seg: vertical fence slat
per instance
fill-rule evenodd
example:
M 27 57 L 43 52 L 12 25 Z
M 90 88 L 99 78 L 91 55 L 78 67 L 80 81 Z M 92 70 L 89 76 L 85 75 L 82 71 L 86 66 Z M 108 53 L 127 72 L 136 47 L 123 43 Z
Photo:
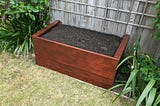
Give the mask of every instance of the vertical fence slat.
M 107 29 L 108 24 L 107 26 L 108 22 L 107 20 L 102 20 L 102 27 L 101 31 L 105 32 L 110 33 L 108 32 L 107 31 L 108 27 Z M 106 2 L 105 7 L 107 8 L 105 8 L 103 17 L 106 18 L 108 17 L 108 5 L 110 4 L 109 1 L 110 0 L 106 0 L 105 4 Z
M 118 23 L 114 22 L 110 22 L 109 20 L 108 25 L 108 32 L 112 34 L 116 34 L 116 27 Z M 114 19 L 116 19 L 116 11 L 112 10 L 109 10 L 109 15 L 108 13 L 109 17 L 109 18 Z M 110 7 L 115 8 L 117 8 L 117 4 L 118 0 L 111 0 L 111 2 Z
M 81 27 L 85 28 L 87 24 L 86 25 L 87 21 L 86 16 L 82 15 L 81 14 L 80 20 L 80 24 L 81 22 L 80 27 Z M 87 9 L 86 5 L 82 4 L 84 5 L 79 6 L 81 7 L 80 10 L 81 8 L 81 13 L 86 14 L 86 9 Z M 87 1 L 85 0 L 81 0 L 82 3 L 87 3 Z
M 87 28 L 89 29 L 93 29 L 93 23 L 94 25 L 93 21 L 94 23 L 94 18 L 90 17 L 88 17 L 87 22 Z M 94 15 L 94 7 L 88 6 L 87 7 L 87 14 L 90 15 Z M 88 0 L 88 3 L 86 4 L 94 5 L 95 4 L 95 0 Z
M 138 10 L 139 5 L 139 1 L 134 1 L 133 5 L 132 3 L 133 6 L 131 11 L 133 11 L 137 12 Z M 135 22 L 136 14 L 131 14 L 130 18 L 129 16 L 129 21 L 127 22 L 131 23 L 134 23 Z M 126 32 L 126 33 L 130 35 L 133 27 L 132 25 L 127 25 Z
M 56 10 L 54 11 L 52 11 L 52 16 L 53 20 L 59 19 L 58 18 L 58 11 Z M 57 3 L 56 5 L 57 1 L 58 0 L 52 0 L 52 6 L 53 8 L 57 8 Z
M 103 28 L 102 30 L 103 27 L 102 28 L 103 25 L 103 20 L 99 19 L 97 19 L 97 23 L 95 27 L 97 28 L 97 31 L 103 31 Z M 96 14 L 96 15 L 100 17 L 104 17 L 105 11 L 105 9 L 97 8 L 96 11 L 97 9 Z M 106 6 L 106 0 L 97 0 L 97 5 L 104 6 Z
M 75 18 L 73 14 L 74 13 L 68 13 L 68 24 L 72 25 L 73 27 L 74 23 L 74 18 Z M 74 4 L 72 3 L 67 3 L 68 5 L 67 4 L 67 9 L 72 12 L 74 11 Z
M 120 12 L 119 9 L 125 9 L 123 5 L 125 5 L 123 4 L 127 5 L 129 4 L 125 2 L 127 1 L 121 0 L 118 2 L 118 7 L 117 16 L 116 16 L 118 20 L 125 21 L 126 19 L 126 15 L 125 17 L 126 13 Z M 116 33 L 116 35 L 118 35 L 122 37 L 122 36 L 125 32 L 124 31 L 124 27 L 125 29 L 126 25 L 119 23 L 118 22 Z M 126 8 L 126 10 L 127 10 L 127 9 Z
M 76 14 L 76 26 L 79 26 L 80 24 L 80 15 Z M 81 11 L 79 9 L 80 5 L 78 4 L 76 4 L 75 8 L 76 6 L 75 10 L 77 13 Z M 77 1 L 79 2 L 79 0 L 74 0 Z

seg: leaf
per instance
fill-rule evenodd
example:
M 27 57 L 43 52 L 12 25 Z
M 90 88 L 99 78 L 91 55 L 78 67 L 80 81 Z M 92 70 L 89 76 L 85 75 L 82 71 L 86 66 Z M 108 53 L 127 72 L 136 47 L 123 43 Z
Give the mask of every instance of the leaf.
M 135 69 L 134 69 L 131 73 L 128 79 L 124 88 L 125 89 L 128 87 L 131 82 L 135 77 L 139 70 Z
M 13 33 L 12 37 L 19 36 L 21 34 L 18 32 L 14 33 Z
M 19 8 L 19 12 L 24 13 L 22 12 L 26 12 L 24 8 Z
M 160 94 L 159 94 L 153 105 L 153 106 L 157 106 L 160 102 Z
M 44 0 L 46 6 L 47 6 L 51 5 L 48 3 L 51 3 L 47 0 Z
M 135 57 L 133 56 L 128 56 L 120 62 L 117 67 L 116 70 L 125 62 L 131 58 Z
M 39 12 L 41 10 L 34 8 L 31 10 L 34 12 Z
M 112 87 L 109 89 L 108 90 L 110 91 L 114 89 L 125 85 L 126 84 L 119 84 L 117 85 L 116 85 Z
M 116 98 L 111 102 L 113 103 L 114 102 L 120 97 L 125 94 L 129 92 L 131 92 L 131 87 L 129 87 L 127 88 L 119 93 L 120 94 L 116 96 Z
M 156 81 L 153 79 L 151 79 L 143 91 L 138 100 L 136 106 L 140 106 L 140 105 L 143 101 L 145 97 L 146 99 L 146 97 L 154 85 Z
M 152 105 L 154 101 L 154 99 L 156 95 L 156 91 L 157 89 L 156 88 L 152 88 L 149 94 L 149 96 L 146 103 L 146 106 L 152 106 Z
M 29 17 L 33 20 L 35 20 L 35 16 L 30 13 L 29 12 Z
M 156 27 L 159 29 L 160 29 L 160 23 L 155 25 L 157 26 Z
M 32 1 L 35 3 L 38 3 L 38 1 L 36 0 Z
M 155 23 L 158 22 L 158 18 L 154 18 L 151 20 Z
M 42 10 L 44 10 L 44 7 L 41 5 L 39 5 L 39 9 Z
M 24 55 L 28 55 L 28 51 L 29 53 L 28 48 L 28 43 L 27 40 L 24 44 L 23 53 Z
M 131 84 L 132 90 L 132 95 L 133 99 L 136 99 L 136 90 L 137 78 L 135 76 L 132 80 L 132 86 Z

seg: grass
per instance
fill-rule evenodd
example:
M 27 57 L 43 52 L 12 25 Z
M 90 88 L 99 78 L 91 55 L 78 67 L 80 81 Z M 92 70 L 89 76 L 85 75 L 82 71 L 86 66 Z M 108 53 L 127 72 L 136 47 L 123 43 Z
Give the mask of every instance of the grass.
M 75 79 L 50 70 L 36 65 L 35 64 L 33 59 L 19 59 L 14 56 L 14 55 L 7 53 L 1 53 L 0 56 L 0 106 L 132 106 L 136 105 L 131 101 L 123 98 L 118 99 L 116 102 L 112 104 L 112 100 L 114 99 L 116 95 L 110 92 L 103 93 L 105 92 L 105 90 L 87 83 L 82 82 L 75 80 Z

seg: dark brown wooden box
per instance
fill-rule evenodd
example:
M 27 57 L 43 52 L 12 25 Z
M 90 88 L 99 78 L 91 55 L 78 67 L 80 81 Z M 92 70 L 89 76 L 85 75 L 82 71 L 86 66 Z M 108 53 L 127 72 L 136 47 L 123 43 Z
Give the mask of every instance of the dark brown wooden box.
M 84 81 L 103 88 L 110 88 L 113 84 L 116 72 L 116 68 L 119 61 L 128 41 L 129 37 L 128 35 L 124 35 L 122 40 L 114 56 L 113 57 L 93 52 L 75 47 L 65 44 L 45 39 L 41 37 L 40 36 L 55 26 L 62 23 L 58 20 L 47 26 L 49 27 L 44 28 L 36 33 L 32 36 L 33 39 L 34 49 L 36 60 L 36 64 L 42 66 L 46 67 L 53 70 L 73 77 Z

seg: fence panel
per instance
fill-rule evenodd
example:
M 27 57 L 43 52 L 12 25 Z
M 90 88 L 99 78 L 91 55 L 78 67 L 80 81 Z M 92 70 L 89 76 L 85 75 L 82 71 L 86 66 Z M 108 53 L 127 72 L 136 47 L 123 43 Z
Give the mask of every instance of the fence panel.
M 143 52 L 146 52 L 154 56 L 160 56 L 160 43 L 153 38 L 153 32 L 152 32 L 154 24 L 153 25 L 152 19 L 156 14 L 153 8 L 157 0 L 51 0 L 52 4 L 51 11 L 53 17 L 53 21 L 58 19 L 62 21 L 65 24 L 89 29 L 94 30 L 101 32 L 110 33 L 121 37 L 125 33 L 130 34 L 131 36 L 129 44 L 133 47 L 133 43 L 134 43 L 136 39 L 138 39 L 141 34 L 142 36 L 141 43 Z

